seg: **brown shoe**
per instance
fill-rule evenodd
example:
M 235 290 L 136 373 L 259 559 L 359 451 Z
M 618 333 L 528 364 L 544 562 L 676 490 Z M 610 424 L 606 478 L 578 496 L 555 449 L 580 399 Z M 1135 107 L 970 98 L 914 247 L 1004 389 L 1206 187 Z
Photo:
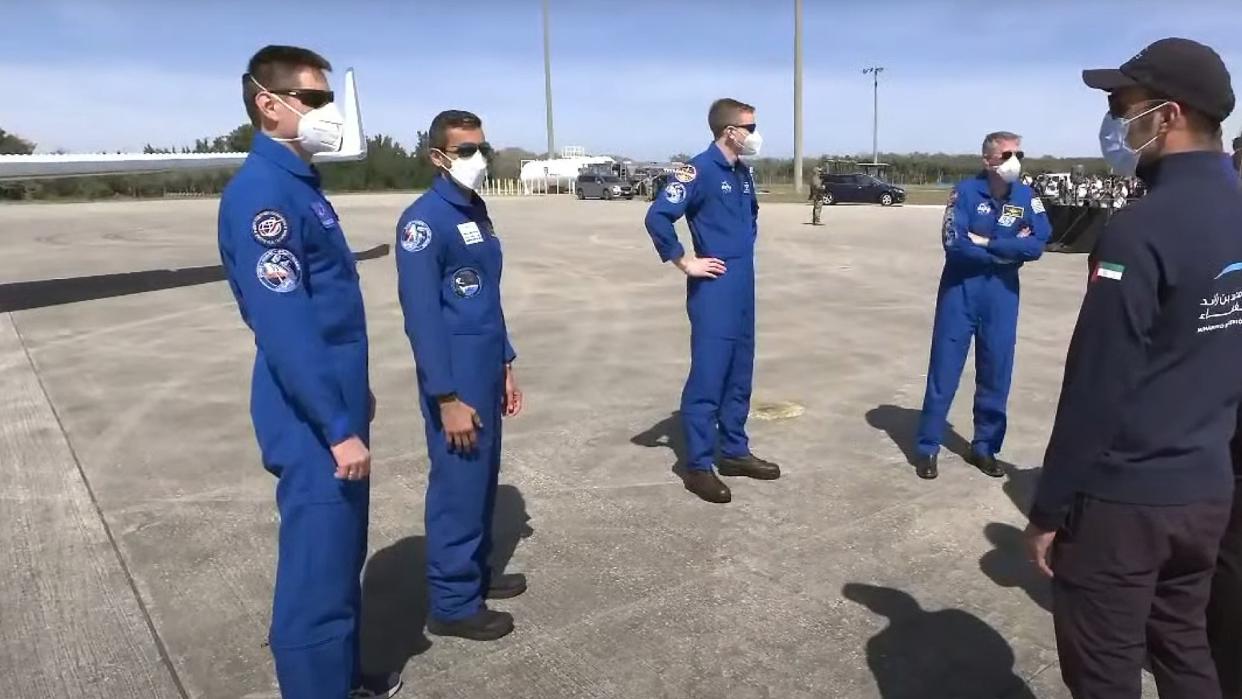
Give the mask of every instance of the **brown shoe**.
M 780 477 L 780 469 L 777 464 L 763 460 L 751 454 L 742 457 L 722 457 L 717 464 L 717 470 L 721 476 L 743 476 L 763 480 L 773 480 Z
M 707 502 L 718 503 L 727 503 L 731 501 L 731 493 L 728 487 L 710 470 L 697 470 L 687 469 L 683 476 L 685 488 Z

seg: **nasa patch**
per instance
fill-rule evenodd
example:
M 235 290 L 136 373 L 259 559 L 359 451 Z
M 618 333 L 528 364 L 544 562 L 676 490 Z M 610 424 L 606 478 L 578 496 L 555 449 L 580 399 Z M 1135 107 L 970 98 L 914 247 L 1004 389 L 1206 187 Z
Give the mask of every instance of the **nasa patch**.
M 983 215 L 987 215 L 991 213 L 991 206 L 986 202 L 981 202 L 976 209 L 979 214 Z
M 418 252 L 423 250 L 430 244 L 432 237 L 432 231 L 426 223 L 420 220 L 412 220 L 403 228 L 400 243 L 403 249 L 409 252 Z
M 684 185 L 678 182 L 674 182 L 668 184 L 665 188 L 665 197 L 668 202 L 674 204 L 679 204 L 685 199 L 686 191 Z
M 299 286 L 302 273 L 301 265 L 294 253 L 286 249 L 279 248 L 265 251 L 260 257 L 256 266 L 256 274 L 259 281 L 268 290 L 278 293 L 287 293 L 293 291 Z
M 677 181 L 684 183 L 690 183 L 697 177 L 697 169 L 692 165 L 685 165 L 680 167 L 675 171 L 674 176 Z
M 258 212 L 252 220 L 252 235 L 257 242 L 270 246 L 278 245 L 287 239 L 289 232 L 289 228 L 285 217 L 277 211 L 268 209 Z
M 720 188 L 723 194 L 728 194 L 732 192 L 732 188 L 730 184 L 726 181 L 722 181 Z
M 461 298 L 471 298 L 477 295 L 482 287 L 480 275 L 474 268 L 462 268 L 454 272 L 452 279 L 452 287 L 454 294 Z
M 311 203 L 311 207 L 317 218 L 325 228 L 330 228 L 336 225 L 337 220 L 333 211 L 325 202 L 316 201 Z

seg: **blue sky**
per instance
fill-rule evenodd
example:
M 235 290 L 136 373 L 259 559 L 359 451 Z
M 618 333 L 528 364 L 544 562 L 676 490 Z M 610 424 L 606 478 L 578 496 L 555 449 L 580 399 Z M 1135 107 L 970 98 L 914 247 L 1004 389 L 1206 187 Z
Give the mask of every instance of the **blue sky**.
M 366 129 L 409 143 L 441 108 L 465 108 L 481 114 L 492 143 L 541 151 L 545 146 L 540 0 L 382 0 L 271 2 L 144 0 L 30 0 L 5 7 L 6 25 L 25 29 L 0 43 L 0 84 L 7 96 L 0 112 L 0 126 L 37 142 L 42 150 L 138 149 L 148 141 L 167 147 L 226 132 L 244 121 L 238 80 L 251 53 L 266 43 L 290 43 L 315 48 L 339 69 L 356 68 Z M 1152 40 L 1171 35 L 1191 37 L 1216 48 L 1236 75 L 1242 73 L 1242 0 L 1046 0 L 1020 3 L 997 0 L 804 0 L 804 113 L 806 154 L 871 151 L 871 82 L 860 70 L 871 63 L 886 66 L 880 84 L 880 148 L 885 151 L 976 152 L 983 133 L 1004 128 L 1024 134 L 1027 152 L 1087 156 L 1097 152 L 1096 135 L 1105 104 L 1102 94 L 1081 86 L 1081 68 L 1117 66 Z M 556 143 L 649 159 L 700 149 L 710 140 L 704 117 L 710 100 L 727 94 L 756 105 L 767 155 L 792 155 L 793 0 L 551 0 Z M 1242 114 L 1226 122 L 1227 136 L 1242 130 Z

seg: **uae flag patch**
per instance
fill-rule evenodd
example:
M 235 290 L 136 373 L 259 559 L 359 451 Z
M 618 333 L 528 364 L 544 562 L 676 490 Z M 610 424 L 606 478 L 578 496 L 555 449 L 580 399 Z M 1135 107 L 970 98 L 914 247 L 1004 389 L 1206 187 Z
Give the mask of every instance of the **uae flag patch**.
M 1094 277 L 1097 279 L 1102 278 L 1116 280 L 1122 280 L 1125 267 L 1119 264 L 1106 262 L 1099 262 L 1096 267 Z

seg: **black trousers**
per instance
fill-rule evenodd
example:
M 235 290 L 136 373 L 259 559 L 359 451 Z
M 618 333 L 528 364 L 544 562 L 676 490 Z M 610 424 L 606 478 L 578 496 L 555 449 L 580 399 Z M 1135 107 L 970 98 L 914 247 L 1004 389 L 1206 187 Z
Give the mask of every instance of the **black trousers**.
M 1215 576 L 1212 583 L 1210 600 L 1207 611 L 1207 629 L 1212 652 L 1225 699 L 1242 699 L 1242 477 L 1235 488 L 1235 498 L 1231 520 L 1221 544 Z
M 1107 502 L 1080 495 L 1055 541 L 1052 552 L 1054 620 L 1063 678 L 1075 699 L 1140 699 L 1141 671 L 1148 656 L 1162 699 L 1220 699 L 1220 689 L 1206 631 L 1206 612 L 1218 551 L 1230 514 L 1231 502 L 1167 506 L 1148 506 Z

